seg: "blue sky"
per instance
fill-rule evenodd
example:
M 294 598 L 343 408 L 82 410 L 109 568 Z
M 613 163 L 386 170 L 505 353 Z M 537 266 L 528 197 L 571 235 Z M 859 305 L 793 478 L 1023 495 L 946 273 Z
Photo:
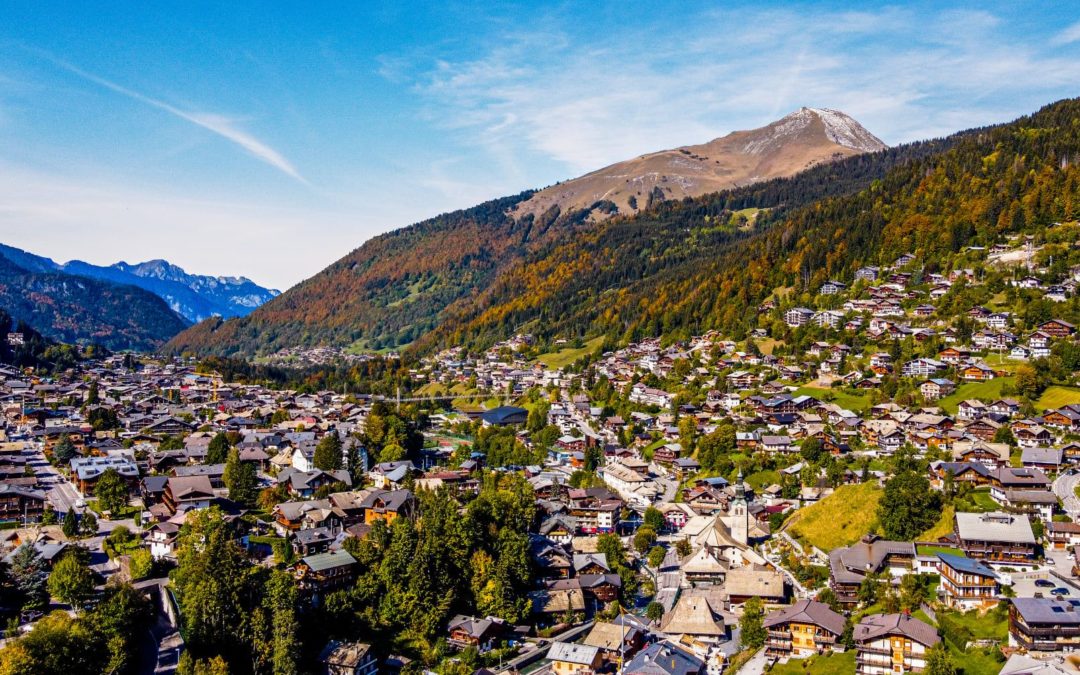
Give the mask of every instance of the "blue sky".
M 98 3 L 6 2 L 0 19 L 0 241 L 64 261 L 73 257 L 101 264 L 164 257 L 196 273 L 241 274 L 282 289 L 306 278 L 375 235 L 435 214 L 574 176 L 644 152 L 708 140 L 737 129 L 759 127 L 803 105 L 843 109 L 890 145 L 1013 118 L 1060 98 L 1080 95 L 1080 14 L 1067 3 L 914 4 L 621 2 L 607 3 L 246 3 Z

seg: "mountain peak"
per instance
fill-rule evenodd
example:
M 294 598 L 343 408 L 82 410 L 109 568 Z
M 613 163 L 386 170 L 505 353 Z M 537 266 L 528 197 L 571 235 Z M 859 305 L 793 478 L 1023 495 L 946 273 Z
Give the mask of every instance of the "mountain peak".
M 542 190 L 518 207 L 516 213 L 538 215 L 557 205 L 561 210 L 590 209 L 599 202 L 614 202 L 619 214 L 635 213 L 655 198 L 674 199 L 692 197 L 775 178 L 791 176 L 815 165 L 862 153 L 882 150 L 887 146 L 850 116 L 840 111 L 824 108 L 803 107 L 759 129 L 734 132 L 700 145 L 685 146 L 642 155 Z M 592 218 L 602 218 L 615 212 L 608 206 L 593 211 Z

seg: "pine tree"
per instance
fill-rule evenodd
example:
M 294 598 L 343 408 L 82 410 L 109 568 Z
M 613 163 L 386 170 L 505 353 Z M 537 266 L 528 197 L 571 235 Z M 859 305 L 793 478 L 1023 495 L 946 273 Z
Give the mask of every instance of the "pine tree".
M 224 432 L 220 432 L 211 439 L 208 447 L 205 462 L 208 464 L 223 464 L 226 460 L 230 444 L 228 438 Z
M 46 585 L 48 577 L 47 565 L 35 548 L 29 544 L 23 544 L 13 554 L 10 564 L 10 574 L 20 595 L 25 609 L 37 609 L 43 607 L 47 602 Z
M 320 441 L 316 447 L 313 458 L 313 463 L 316 468 L 326 471 L 333 471 L 341 469 L 343 464 L 342 447 L 342 442 L 340 437 L 335 430 L 326 434 Z
M 78 537 L 79 533 L 79 524 L 73 507 L 66 512 L 63 520 L 62 529 L 63 534 L 69 539 L 74 539 Z

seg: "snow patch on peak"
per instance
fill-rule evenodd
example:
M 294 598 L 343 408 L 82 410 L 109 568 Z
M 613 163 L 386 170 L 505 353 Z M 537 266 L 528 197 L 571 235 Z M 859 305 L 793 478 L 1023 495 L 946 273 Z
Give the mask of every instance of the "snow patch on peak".
M 872 152 L 884 149 L 886 145 L 851 117 L 842 112 L 830 109 L 803 107 L 769 125 L 752 133 L 741 150 L 748 154 L 759 155 L 777 149 L 790 139 L 797 137 L 805 133 L 816 121 L 820 121 L 828 140 L 839 145 L 864 152 Z
M 887 147 L 882 141 L 872 134 L 850 116 L 840 111 L 824 108 L 802 108 L 819 118 L 824 125 L 826 135 L 831 141 L 840 145 L 865 152 L 872 152 L 881 150 Z

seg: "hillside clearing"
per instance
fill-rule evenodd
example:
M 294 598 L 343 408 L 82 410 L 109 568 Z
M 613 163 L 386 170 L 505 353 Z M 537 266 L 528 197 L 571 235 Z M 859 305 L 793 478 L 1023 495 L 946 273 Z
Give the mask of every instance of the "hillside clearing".
M 1067 387 L 1063 386 L 1050 386 L 1043 393 L 1035 404 L 1036 408 L 1042 410 L 1059 408 L 1067 405 L 1080 403 L 1080 388 Z
M 603 345 L 604 338 L 598 337 L 587 341 L 581 348 L 564 348 L 555 352 L 551 352 L 539 355 L 536 360 L 553 369 L 563 368 L 572 364 L 582 357 L 595 352 Z
M 938 405 L 951 414 L 956 414 L 959 404 L 963 401 L 969 399 L 996 399 L 1002 397 L 1002 387 L 1007 384 L 1015 384 L 1015 377 L 1004 377 L 982 382 L 961 384 L 954 393 L 938 401 Z
M 872 531 L 877 523 L 877 506 L 883 492 L 874 482 L 841 486 L 831 495 L 814 504 L 797 511 L 791 518 L 788 532 L 794 537 L 825 551 L 855 543 L 864 535 Z

